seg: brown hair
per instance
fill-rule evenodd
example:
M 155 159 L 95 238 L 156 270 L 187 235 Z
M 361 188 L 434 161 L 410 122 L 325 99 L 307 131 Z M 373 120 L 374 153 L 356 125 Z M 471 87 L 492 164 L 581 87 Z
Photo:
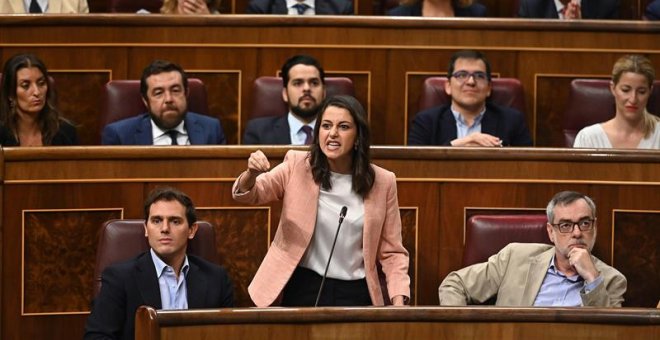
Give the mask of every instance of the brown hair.
M 618 59 L 613 66 L 612 75 L 612 82 L 616 87 L 623 73 L 629 72 L 642 75 L 647 79 L 649 90 L 651 90 L 655 79 L 655 71 L 651 62 L 649 59 L 641 55 L 627 55 Z M 644 138 L 648 138 L 653 132 L 656 126 L 660 121 L 660 117 L 655 116 L 650 113 L 644 107 L 644 121 L 643 126 Z
M 17 128 L 19 118 L 16 107 L 17 85 L 17 75 L 18 71 L 24 68 L 30 68 L 34 67 L 39 69 L 48 83 L 45 99 L 45 104 L 38 117 L 39 125 L 42 135 L 42 143 L 49 146 L 59 130 L 61 118 L 60 114 L 55 105 L 56 99 L 56 95 L 53 87 L 50 81 L 47 69 L 44 63 L 33 54 L 17 54 L 8 59 L 4 65 L 1 86 L 2 90 L 0 94 L 0 116 L 2 123 L 14 136 L 16 140 L 20 143 Z

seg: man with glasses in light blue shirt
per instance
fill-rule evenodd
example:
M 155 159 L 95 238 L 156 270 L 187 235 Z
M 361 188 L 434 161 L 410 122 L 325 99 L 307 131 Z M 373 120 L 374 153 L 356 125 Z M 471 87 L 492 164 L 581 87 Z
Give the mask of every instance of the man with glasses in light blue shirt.
M 621 307 L 627 286 L 626 278 L 620 272 L 604 263 L 591 254 L 596 238 L 596 207 L 592 199 L 585 195 L 571 191 L 564 191 L 555 195 L 545 210 L 548 218 L 547 231 L 550 240 L 554 245 L 531 243 L 511 243 L 483 263 L 478 263 L 451 273 L 444 279 L 439 288 L 440 305 L 456 305 L 481 304 L 496 296 L 496 305 L 503 306 L 582 306 Z
M 514 146 L 532 146 L 532 141 L 523 114 L 515 109 L 497 105 L 488 101 L 491 91 L 491 70 L 489 62 L 481 52 L 465 50 L 455 53 L 450 59 L 447 82 L 444 89 L 447 95 L 451 97 L 451 104 L 434 107 L 423 111 L 415 116 L 408 138 L 408 145 L 472 146 L 489 147 Z

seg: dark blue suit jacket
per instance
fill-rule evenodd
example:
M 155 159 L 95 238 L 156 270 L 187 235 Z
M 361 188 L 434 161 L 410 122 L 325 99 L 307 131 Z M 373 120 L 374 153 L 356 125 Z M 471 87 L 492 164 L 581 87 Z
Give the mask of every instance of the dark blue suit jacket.
M 486 17 L 486 7 L 483 5 L 478 3 L 474 3 L 471 5 L 466 7 L 462 7 L 458 6 L 454 3 L 453 5 L 455 14 L 455 17 Z M 387 15 L 394 16 L 422 16 L 422 4 L 423 0 L 419 0 L 419 1 L 413 4 L 409 5 L 400 5 L 388 11 Z
M 646 9 L 644 15 L 647 20 L 660 20 L 660 0 L 656 0 L 649 4 Z
M 153 140 L 151 122 L 151 118 L 147 112 L 141 115 L 125 119 L 109 124 L 103 129 L 102 136 L 102 145 L 153 145 Z M 207 145 L 226 144 L 226 140 L 220 123 L 218 119 L 191 112 L 187 112 L 184 121 L 185 126 L 191 145 Z
M 255 118 L 249 121 L 243 136 L 242 144 L 249 145 L 256 145 L 273 144 L 280 145 L 291 144 L 290 129 L 288 122 L 288 115 L 283 116 Z
M 583 19 L 619 19 L 619 11 L 620 5 L 619 0 L 581 0 L 581 13 Z M 518 16 L 522 18 L 549 18 L 547 19 L 559 18 L 555 5 L 553 0 L 520 0 L 520 4 Z
M 350 15 L 354 14 L 352 1 L 346 0 L 315 0 L 315 11 L 316 15 Z M 245 13 L 252 14 L 280 14 L 284 15 L 288 14 L 288 10 L 285 0 L 251 0 L 248 5 Z
M 450 109 L 450 105 L 444 105 L 435 107 L 422 111 L 415 116 L 408 138 L 408 145 L 426 145 L 451 146 L 450 142 L 457 138 L 457 132 L 456 121 Z M 514 109 L 500 106 L 487 102 L 485 112 L 481 122 L 481 126 L 482 133 L 486 133 L 501 138 L 503 146 L 532 146 L 533 144 L 529 131 L 522 113 Z
M 159 285 L 154 263 L 148 250 L 130 261 L 110 266 L 105 269 L 102 274 L 102 284 L 100 293 L 94 300 L 91 313 L 86 323 L 84 339 L 134 339 L 135 330 L 134 317 L 139 306 L 146 305 L 158 309 L 162 308 Z M 188 305 L 189 309 L 233 307 L 233 286 L 226 272 L 222 267 L 192 255 L 188 255 L 189 269 L 186 279 Z

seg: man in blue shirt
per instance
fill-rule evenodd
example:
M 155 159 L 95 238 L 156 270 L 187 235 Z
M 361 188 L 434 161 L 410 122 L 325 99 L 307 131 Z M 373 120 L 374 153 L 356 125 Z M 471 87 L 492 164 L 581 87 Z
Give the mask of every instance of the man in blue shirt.
M 444 279 L 439 288 L 440 305 L 457 305 L 480 304 L 496 296 L 496 305 L 503 306 L 582 306 L 621 307 L 627 284 L 626 278 L 618 271 L 604 263 L 591 254 L 596 238 L 596 208 L 594 202 L 587 196 L 573 191 L 564 191 L 555 195 L 548 205 L 546 211 L 548 219 L 547 230 L 549 238 L 554 245 L 530 243 L 511 243 L 498 253 L 490 257 L 487 262 L 476 264 L 451 273 Z
M 416 114 L 408 136 L 408 145 L 470 146 L 487 147 L 514 146 L 532 146 L 532 140 L 522 113 L 512 108 L 496 105 L 488 100 L 491 94 L 491 67 L 484 55 L 478 51 L 464 50 L 455 53 L 450 59 L 448 73 L 448 79 L 444 89 L 447 95 L 451 97 L 451 103 L 430 108 Z
M 143 304 L 159 309 L 216 308 L 233 306 L 233 291 L 232 284 L 226 272 L 222 267 L 195 256 L 186 254 L 188 240 L 194 238 L 198 228 L 195 210 L 191 198 L 174 188 L 156 188 L 151 192 L 144 205 L 145 221 L 145 236 L 148 240 L 150 250 L 127 262 L 110 266 L 103 271 L 101 291 L 94 301 L 92 310 L 85 328 L 85 339 L 133 339 L 135 331 L 134 319 L 137 308 Z

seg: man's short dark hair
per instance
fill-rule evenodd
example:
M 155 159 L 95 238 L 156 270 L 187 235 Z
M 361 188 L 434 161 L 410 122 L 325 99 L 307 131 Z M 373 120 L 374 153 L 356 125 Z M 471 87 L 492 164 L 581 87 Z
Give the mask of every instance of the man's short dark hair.
M 144 214 L 145 222 L 148 222 L 151 205 L 159 201 L 177 201 L 185 207 L 186 211 L 185 215 L 190 228 L 197 220 L 196 211 L 193 203 L 189 196 L 177 189 L 170 187 L 158 187 L 151 191 L 144 203 Z
M 283 87 L 286 88 L 289 81 L 289 75 L 290 69 L 299 64 L 301 64 L 315 67 L 318 71 L 322 83 L 325 84 L 325 74 L 324 70 L 318 61 L 314 58 L 308 55 L 295 55 L 287 60 L 284 64 L 281 69 L 281 76 L 283 80 Z
M 181 75 L 182 81 L 184 89 L 184 93 L 188 94 L 188 78 L 185 72 L 181 66 L 175 63 L 169 61 L 163 60 L 154 60 L 144 69 L 141 77 L 140 84 L 140 90 L 142 97 L 146 100 L 148 99 L 147 94 L 148 90 L 148 86 L 146 81 L 148 77 L 158 74 L 166 72 L 178 71 Z
M 449 62 L 447 78 L 451 78 L 455 70 L 455 64 L 458 59 L 473 59 L 482 60 L 486 67 L 486 72 L 488 80 L 491 81 L 491 67 L 489 62 L 486 58 L 484 54 L 478 51 L 472 50 L 462 50 L 453 54 Z

